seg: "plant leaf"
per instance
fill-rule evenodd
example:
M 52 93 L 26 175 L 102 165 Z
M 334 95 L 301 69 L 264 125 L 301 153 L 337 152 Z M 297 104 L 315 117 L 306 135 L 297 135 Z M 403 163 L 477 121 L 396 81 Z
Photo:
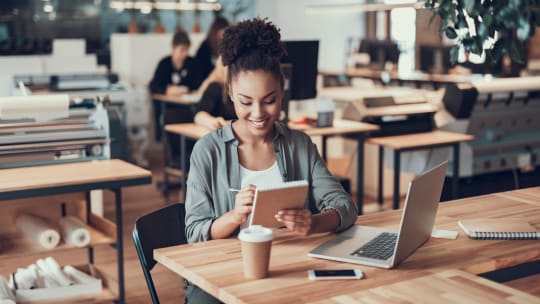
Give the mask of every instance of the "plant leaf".
M 460 46 L 456 44 L 450 50 L 450 61 L 452 65 L 456 63 L 458 58 Z
M 523 64 L 524 63 L 523 58 L 523 46 L 521 42 L 517 40 L 513 40 L 510 48 L 509 53 L 510 57 L 514 62 Z
M 525 19 L 521 18 L 519 19 L 518 25 L 517 32 L 516 30 L 517 38 L 521 41 L 525 41 L 529 38 L 530 28 L 530 24 Z
M 504 46 L 504 42 L 502 39 L 497 41 L 491 51 L 491 55 L 493 59 L 493 61 L 498 62 L 502 57 L 502 56 L 506 51 Z
M 447 27 L 445 31 L 446 37 L 450 38 L 448 39 L 453 39 L 457 38 L 457 34 L 454 28 L 449 26 L 450 27 Z

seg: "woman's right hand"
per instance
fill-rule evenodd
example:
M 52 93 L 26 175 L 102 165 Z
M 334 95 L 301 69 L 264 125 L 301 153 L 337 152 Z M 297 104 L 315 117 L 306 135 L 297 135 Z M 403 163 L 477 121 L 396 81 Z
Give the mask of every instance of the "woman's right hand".
M 235 206 L 232 212 L 234 221 L 238 224 L 242 224 L 246 221 L 249 214 L 251 213 L 252 209 L 253 200 L 255 195 L 256 187 L 253 185 L 248 185 L 240 190 L 236 195 L 235 202 Z

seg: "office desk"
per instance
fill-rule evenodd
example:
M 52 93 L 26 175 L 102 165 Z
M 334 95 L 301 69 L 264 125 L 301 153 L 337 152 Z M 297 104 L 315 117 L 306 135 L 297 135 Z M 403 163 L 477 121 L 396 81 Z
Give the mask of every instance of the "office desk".
M 320 234 L 303 237 L 278 229 L 272 246 L 269 277 L 261 280 L 248 280 L 243 277 L 240 242 L 237 238 L 224 239 L 159 249 L 154 251 L 154 258 L 161 264 L 197 285 L 226 303 L 353 303 L 373 301 L 392 303 L 407 301 L 411 303 L 473 302 L 496 303 L 513 301 L 513 303 L 540 302 L 539 298 L 494 282 L 475 276 L 477 274 L 540 260 L 540 244 L 537 240 L 521 241 L 487 240 L 473 240 L 466 237 L 456 223 L 459 219 L 480 217 L 498 218 L 508 216 L 523 218 L 540 230 L 540 187 L 488 195 L 441 203 L 434 228 L 460 231 L 457 240 L 431 239 L 397 267 L 391 270 L 311 258 L 306 255 L 311 249 L 331 238 L 332 234 Z M 306 272 L 311 269 L 342 269 L 360 268 L 366 275 L 366 279 L 343 281 L 308 281 Z M 400 211 L 393 210 L 358 217 L 357 224 L 393 228 L 398 228 L 401 215 Z
M 413 84 L 418 88 L 422 87 L 422 84 L 431 84 L 435 90 L 436 89 L 447 84 L 456 83 L 463 83 L 472 81 L 479 78 L 478 76 L 445 74 L 437 74 L 427 73 L 420 71 L 414 71 L 406 73 L 399 73 L 395 71 L 388 72 L 369 68 L 347 68 L 343 71 L 322 71 L 318 72 L 324 77 L 325 76 L 335 77 L 341 75 L 345 75 L 348 77 L 356 77 L 372 79 L 385 83 L 383 81 L 383 77 L 387 78 L 388 82 L 397 82 L 399 86 L 409 83 Z
M 378 183 L 379 187 L 378 192 L 378 202 L 382 206 L 383 179 L 384 147 L 393 149 L 394 181 L 393 206 L 394 210 L 399 208 L 400 187 L 401 152 L 451 146 L 453 147 L 453 158 L 452 195 L 454 199 L 458 199 L 459 191 L 458 187 L 459 183 L 459 143 L 474 140 L 472 135 L 458 133 L 439 130 L 434 130 L 436 131 L 390 136 L 369 138 L 368 143 L 379 146 Z
M 332 127 L 327 127 L 317 128 L 307 124 L 289 123 L 291 129 L 301 130 L 311 136 L 321 136 L 322 140 L 322 157 L 326 162 L 326 144 L 328 137 L 344 135 L 355 135 L 358 143 L 358 157 L 357 198 L 358 212 L 362 215 L 363 199 L 363 177 L 364 141 L 366 133 L 376 131 L 380 128 L 375 125 L 371 124 L 346 120 L 334 119 L 334 123 Z M 185 156 L 186 138 L 199 139 L 211 131 L 203 126 L 190 123 L 185 124 L 172 124 L 164 126 L 166 131 L 179 135 L 181 140 L 180 147 L 180 166 L 182 171 L 187 168 Z M 182 173 L 182 179 L 183 189 L 186 189 L 186 174 Z
M 122 198 L 121 191 L 122 187 L 147 184 L 151 183 L 151 172 L 121 160 L 104 160 L 102 161 L 95 161 L 27 167 L 0 170 L 0 201 L 20 199 L 40 196 L 78 192 L 86 192 L 87 222 L 90 222 L 91 211 L 90 198 L 90 191 L 98 189 L 109 189 L 115 193 L 116 230 L 116 244 L 118 263 L 118 303 L 124 303 L 124 295 L 123 245 L 122 222 Z M 93 264 L 93 248 L 88 246 L 88 256 L 90 264 Z
M 193 122 L 193 115 L 199 102 L 201 96 L 196 94 L 187 94 L 179 96 L 171 96 L 163 94 L 153 94 L 152 97 L 153 100 L 160 103 L 160 108 L 161 108 L 159 120 L 156 126 L 161 134 L 161 138 L 163 138 L 163 149 L 165 165 L 163 180 L 163 194 L 167 199 L 170 182 L 169 181 L 169 175 L 175 175 L 173 170 L 168 170 L 167 160 L 169 160 L 169 151 L 170 149 L 169 144 L 165 138 L 165 115 L 168 105 L 179 106 L 188 110 L 192 114 L 182 122 Z

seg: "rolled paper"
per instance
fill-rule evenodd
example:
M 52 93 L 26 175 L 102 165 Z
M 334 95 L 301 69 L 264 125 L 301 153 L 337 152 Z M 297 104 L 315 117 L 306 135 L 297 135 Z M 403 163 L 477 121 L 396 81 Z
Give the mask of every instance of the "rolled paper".
M 31 275 L 28 274 L 27 269 L 23 268 L 19 268 L 15 274 L 15 282 L 18 290 L 19 289 L 33 289 L 36 287 L 33 279 Z
M 0 119 L 5 120 L 12 120 L 29 118 L 38 121 L 44 121 L 67 117 L 69 116 L 69 95 L 65 94 L 50 94 L 48 95 L 16 96 L 0 97 Z
M 93 282 L 97 279 L 93 277 L 73 267 L 73 266 L 68 265 L 63 267 L 64 272 L 70 276 L 76 281 L 81 284 L 82 284 Z
M 41 246 L 46 249 L 51 249 L 57 246 L 60 240 L 60 234 L 54 228 L 54 227 L 44 220 L 38 217 L 31 215 L 26 214 L 22 214 L 17 217 L 15 221 L 17 226 L 21 232 Z
M 15 297 L 12 290 L 9 286 L 7 281 L 6 280 L 3 276 L 0 276 L 0 304 L 15 304 Z
M 83 247 L 89 244 L 90 240 L 90 233 L 85 224 L 79 219 L 75 217 L 71 216 L 66 216 L 68 217 L 63 217 L 59 220 L 59 224 L 61 228 L 62 237 L 67 244 L 78 247 Z
M 60 287 L 60 284 L 57 282 L 51 277 L 38 267 L 38 274 L 40 277 L 43 283 L 44 288 L 47 288 Z
M 62 286 L 67 286 L 75 284 L 62 270 L 57 263 L 52 257 L 48 257 L 44 260 L 47 266 L 47 267 L 53 275 L 53 278 Z

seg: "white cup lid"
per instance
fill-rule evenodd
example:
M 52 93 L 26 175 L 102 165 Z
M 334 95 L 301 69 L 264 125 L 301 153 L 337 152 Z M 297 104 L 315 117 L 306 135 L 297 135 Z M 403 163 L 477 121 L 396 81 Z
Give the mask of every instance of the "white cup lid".
M 241 241 L 252 242 L 264 242 L 269 241 L 273 239 L 273 233 L 271 229 L 263 227 L 259 225 L 252 225 L 251 227 L 245 228 L 241 230 L 238 237 Z

